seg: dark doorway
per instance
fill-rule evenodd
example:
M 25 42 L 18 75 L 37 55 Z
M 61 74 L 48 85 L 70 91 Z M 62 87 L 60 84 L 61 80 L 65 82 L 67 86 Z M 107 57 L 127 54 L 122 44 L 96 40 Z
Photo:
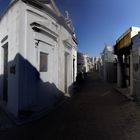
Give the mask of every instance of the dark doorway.
M 73 83 L 75 80 L 75 59 L 73 59 Z
M 68 78 L 69 74 L 68 76 L 69 71 L 68 73 L 69 69 L 68 66 L 69 68 L 69 55 L 66 51 L 65 53 L 65 66 L 64 70 L 65 76 L 65 93 L 69 92 L 68 91 Z
M 7 102 L 8 100 L 8 43 L 7 43 L 1 47 L 3 47 L 3 100 Z

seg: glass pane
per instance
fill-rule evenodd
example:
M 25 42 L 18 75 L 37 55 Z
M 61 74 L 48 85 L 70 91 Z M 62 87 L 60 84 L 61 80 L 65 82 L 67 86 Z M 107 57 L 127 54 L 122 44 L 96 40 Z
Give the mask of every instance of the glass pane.
M 48 66 L 48 54 L 41 52 L 40 53 L 40 72 L 47 72 Z

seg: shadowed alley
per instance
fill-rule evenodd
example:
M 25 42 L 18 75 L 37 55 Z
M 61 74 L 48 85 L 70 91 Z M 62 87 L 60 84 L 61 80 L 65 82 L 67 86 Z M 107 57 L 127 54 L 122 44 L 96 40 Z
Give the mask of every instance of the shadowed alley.
M 130 101 L 119 93 L 115 91 L 111 85 L 102 81 L 99 77 L 97 73 L 89 73 L 87 78 L 81 87 L 78 93 L 77 93 L 69 100 L 63 104 L 57 109 L 52 112 L 47 116 L 37 121 L 21 126 L 16 126 L 7 130 L 0 131 L 0 140 L 6 140 L 10 139 L 19 140 L 31 139 L 35 140 L 52 140 L 50 139 L 59 140 L 117 140 L 136 140 L 140 139 L 140 107 L 134 102 Z

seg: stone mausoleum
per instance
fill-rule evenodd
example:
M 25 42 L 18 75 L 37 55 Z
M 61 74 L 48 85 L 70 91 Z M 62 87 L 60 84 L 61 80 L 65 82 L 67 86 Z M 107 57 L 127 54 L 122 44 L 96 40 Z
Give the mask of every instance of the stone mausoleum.
M 65 17 L 61 14 L 53 0 L 12 0 L 0 19 L 0 95 L 1 99 L 4 104 L 6 110 L 12 114 L 17 117 L 21 115 L 25 112 L 29 111 L 33 113 L 39 112 L 51 109 L 58 101 L 61 96 L 69 95 L 69 88 L 76 79 L 77 71 L 77 42 L 73 27 L 72 22 L 67 13 L 67 17 Z

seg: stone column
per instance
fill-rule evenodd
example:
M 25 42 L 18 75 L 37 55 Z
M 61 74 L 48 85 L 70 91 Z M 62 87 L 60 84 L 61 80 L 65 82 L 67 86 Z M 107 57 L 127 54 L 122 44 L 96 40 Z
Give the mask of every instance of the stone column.
M 117 67 L 117 86 L 120 87 L 121 87 L 122 83 L 122 78 L 121 65 L 120 61 L 121 61 L 119 57 L 118 56 Z
M 133 63 L 132 50 L 130 50 L 130 95 L 134 94 L 133 93 Z

